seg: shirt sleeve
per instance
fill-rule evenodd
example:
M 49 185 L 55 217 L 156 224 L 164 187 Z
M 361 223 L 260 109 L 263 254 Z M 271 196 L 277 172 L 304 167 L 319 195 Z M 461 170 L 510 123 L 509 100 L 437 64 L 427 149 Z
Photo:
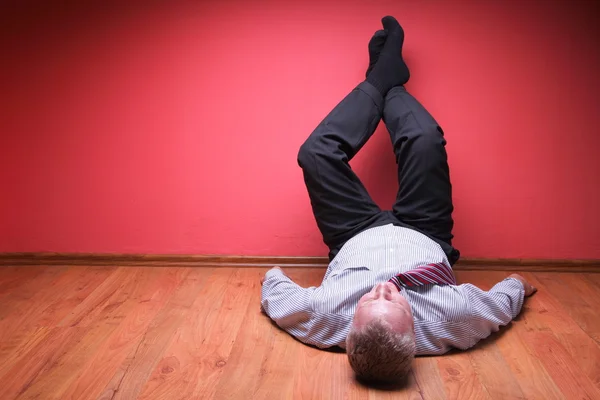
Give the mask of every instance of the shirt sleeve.
M 314 287 L 308 288 L 303 288 L 296 284 L 279 269 L 274 268 L 267 272 L 262 287 L 262 295 L 261 306 L 265 313 L 280 327 L 298 339 L 306 343 L 309 339 L 307 336 L 311 329 L 312 321 L 311 316 L 312 312 L 310 301 L 311 294 L 315 289 Z
M 327 348 L 337 346 L 345 349 L 345 340 L 351 321 L 352 316 L 329 314 L 316 311 L 313 306 L 313 296 L 318 287 L 303 288 L 296 284 L 279 269 L 273 269 L 267 272 L 262 288 L 262 297 L 261 306 L 264 311 L 277 325 L 302 342 L 311 345 L 321 348 Z
M 469 283 L 464 285 L 469 300 L 471 315 L 471 325 L 473 332 L 473 341 L 469 347 L 475 345 L 478 341 L 487 337 L 493 332 L 498 331 L 500 326 L 506 325 L 520 313 L 523 304 L 525 291 L 523 285 L 519 280 L 512 278 L 508 278 L 496 284 L 491 290 L 486 292 Z

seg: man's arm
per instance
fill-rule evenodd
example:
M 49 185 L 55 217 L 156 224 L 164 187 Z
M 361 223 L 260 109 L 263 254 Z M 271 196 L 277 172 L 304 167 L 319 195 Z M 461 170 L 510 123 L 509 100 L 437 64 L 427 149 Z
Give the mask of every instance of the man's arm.
M 292 281 L 280 268 L 276 267 L 268 271 L 262 281 L 262 297 L 261 306 L 263 310 L 277 325 L 302 342 L 322 348 L 326 348 L 336 346 L 345 347 L 345 339 L 351 322 L 352 316 L 325 314 L 314 310 L 312 297 L 318 287 L 303 288 Z
M 310 304 L 310 297 L 315 288 L 303 288 L 295 283 L 279 268 L 275 267 L 267 272 L 261 282 L 262 286 L 262 295 L 261 306 L 263 311 L 280 327 L 285 330 L 293 336 L 306 343 L 310 343 L 308 335 L 311 329 L 311 318 L 312 310 Z
M 519 275 L 513 274 L 497 284 L 487 292 L 480 289 L 473 285 L 469 284 L 462 285 L 467 294 L 469 301 L 471 325 L 473 330 L 473 342 L 471 346 L 478 342 L 478 341 L 487 337 L 493 332 L 498 331 L 500 326 L 506 325 L 520 313 L 525 296 L 530 296 L 537 290 L 527 282 L 524 278 Z

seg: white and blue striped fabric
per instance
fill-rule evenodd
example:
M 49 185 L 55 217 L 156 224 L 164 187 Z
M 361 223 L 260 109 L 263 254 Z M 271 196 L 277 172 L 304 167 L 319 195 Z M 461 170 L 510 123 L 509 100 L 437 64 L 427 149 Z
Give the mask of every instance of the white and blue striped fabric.
M 276 268 L 267 272 L 262 288 L 262 307 L 266 314 L 282 328 L 302 342 L 322 348 L 337 346 L 345 349 L 345 340 L 350 328 L 358 300 L 378 283 L 387 281 L 395 275 L 431 263 L 449 263 L 440 245 L 419 232 L 390 224 L 369 229 L 360 233 L 346 243 L 330 264 L 321 285 L 317 287 L 301 288 Z M 404 289 L 402 293 L 410 303 L 413 314 L 418 355 L 442 354 L 453 348 L 467 349 L 511 321 L 520 312 L 524 297 L 524 287 L 517 279 L 509 278 L 498 283 L 489 291 L 484 291 L 470 284 L 454 285 L 430 285 Z

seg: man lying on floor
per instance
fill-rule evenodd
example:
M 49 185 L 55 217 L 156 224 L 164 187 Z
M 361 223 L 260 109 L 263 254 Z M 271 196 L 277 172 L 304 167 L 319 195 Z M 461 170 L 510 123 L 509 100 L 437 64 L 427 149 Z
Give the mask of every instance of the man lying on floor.
M 520 312 L 524 299 L 536 291 L 522 276 L 512 275 L 486 292 L 470 284 L 457 285 L 451 266 L 459 259 L 459 252 L 451 244 L 453 226 L 451 188 L 443 131 L 421 104 L 405 90 L 403 85 L 409 80 L 409 71 L 401 55 L 404 32 L 393 16 L 382 19 L 384 29 L 376 32 L 369 44 L 370 64 L 364 81 L 342 100 L 302 145 L 298 157 L 317 224 L 329 249 L 330 262 L 321 286 L 308 288 L 299 287 L 278 268 L 269 270 L 263 280 L 261 304 L 264 312 L 282 328 L 301 341 L 322 348 L 337 346 L 346 349 L 350 363 L 359 378 L 374 381 L 395 381 L 407 374 L 415 355 L 443 354 L 452 348 L 467 349 L 511 321 Z M 348 163 L 372 135 L 382 118 L 389 131 L 398 166 L 399 191 L 392 211 L 382 211 L 373 201 Z

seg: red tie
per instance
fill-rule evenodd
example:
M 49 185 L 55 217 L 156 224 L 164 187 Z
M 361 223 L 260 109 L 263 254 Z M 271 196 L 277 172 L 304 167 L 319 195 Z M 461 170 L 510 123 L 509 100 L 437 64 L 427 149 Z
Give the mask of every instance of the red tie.
M 410 287 L 434 284 L 439 285 L 454 285 L 456 282 L 452 269 L 444 263 L 432 263 L 397 275 L 390 279 L 389 282 L 393 283 L 400 291 L 402 287 Z

